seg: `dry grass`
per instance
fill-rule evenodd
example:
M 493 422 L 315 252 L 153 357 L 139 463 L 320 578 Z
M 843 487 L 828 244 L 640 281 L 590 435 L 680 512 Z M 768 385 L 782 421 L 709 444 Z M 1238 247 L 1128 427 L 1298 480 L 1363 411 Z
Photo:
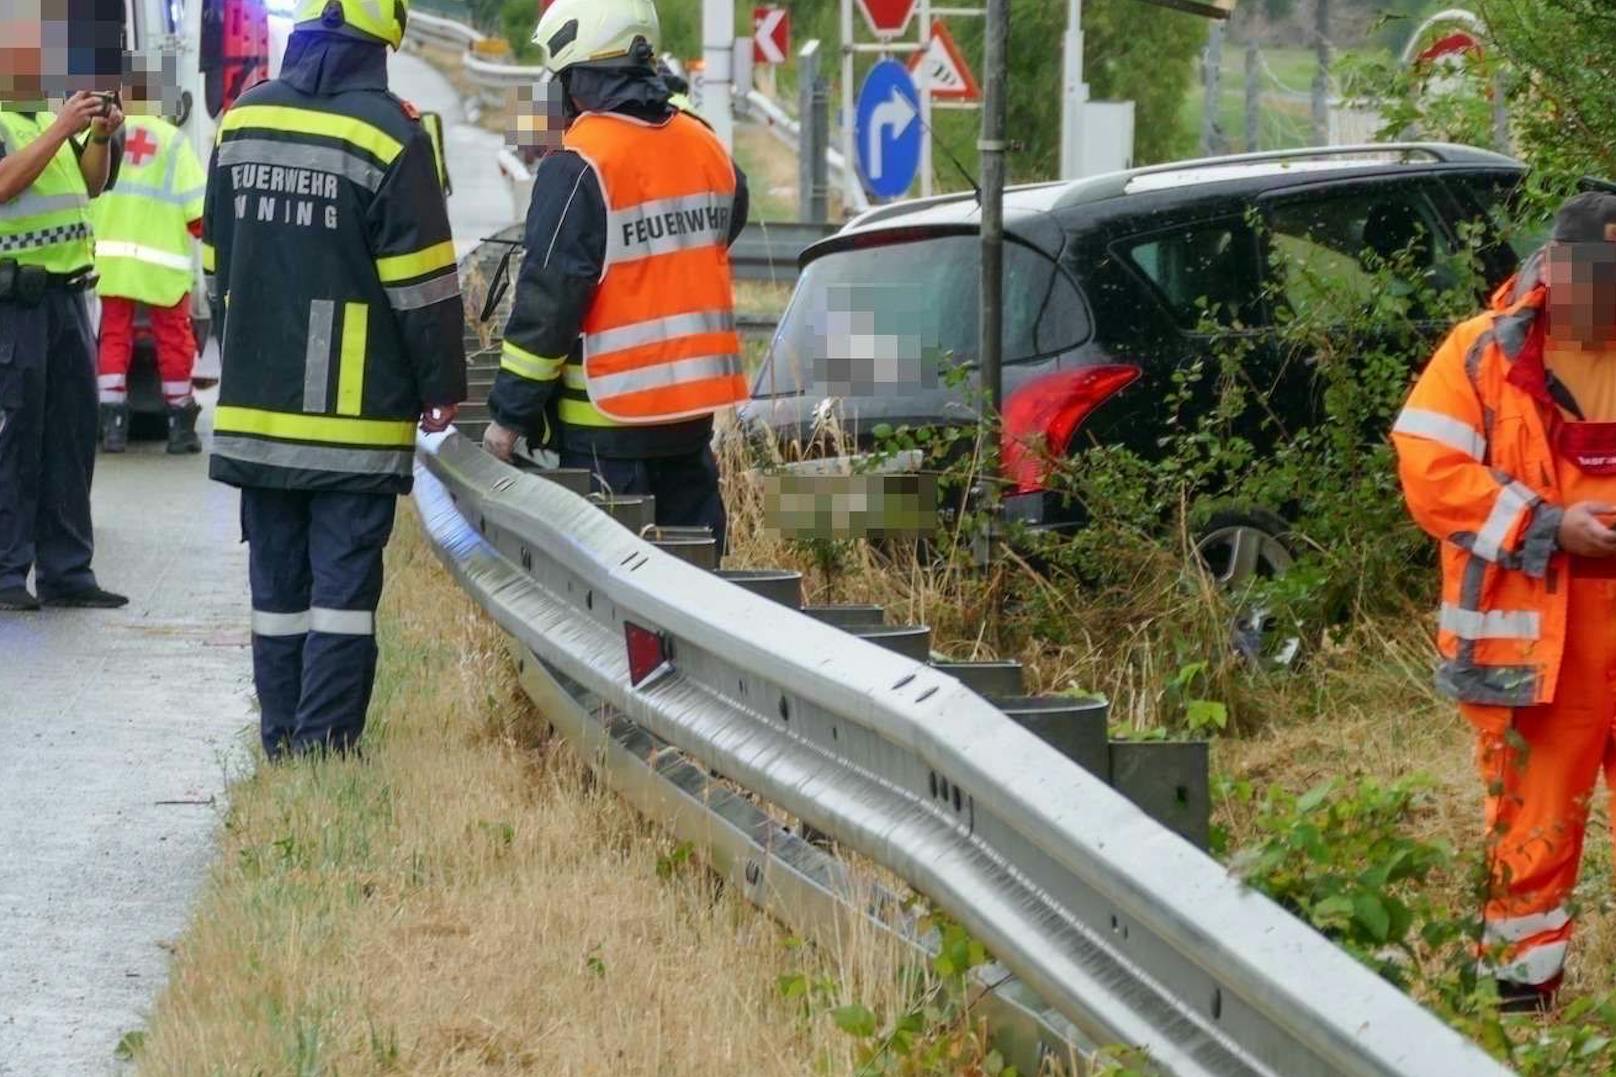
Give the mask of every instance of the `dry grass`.
M 889 621 L 932 625 L 934 649 L 957 659 L 1017 658 L 1025 665 L 1029 692 L 1099 691 L 1112 701 L 1113 724 L 1138 733 L 1173 723 L 1171 679 L 1188 658 L 1206 653 L 1206 641 L 1227 635 L 1228 606 L 1201 579 L 1185 572 L 1188 549 L 1164 562 L 1141 564 L 1137 577 L 1094 591 L 1071 585 L 1059 592 L 1008 553 L 986 573 L 924 560 L 914 547 L 842 543 L 830 561 L 767 531 L 760 483 L 751 480 L 738 450 L 726 462 L 726 499 L 731 511 L 731 553 L 726 563 L 735 567 L 789 567 L 802 571 L 809 602 L 872 602 L 886 606 Z M 1434 692 L 1430 611 L 1413 596 L 1396 613 L 1362 620 L 1308 655 L 1299 672 L 1257 675 L 1233 665 L 1219 674 L 1209 694 L 1230 704 L 1236 724 L 1212 742 L 1214 774 L 1300 793 L 1331 779 L 1349 784 L 1366 777 L 1384 783 L 1418 776 L 1430 787 L 1407 826 L 1411 837 L 1450 845 L 1465 866 L 1434 878 L 1438 899 L 1455 910 L 1472 907 L 1475 881 L 1469 870 L 1483 852 L 1482 782 L 1472 762 L 1472 733 L 1452 704 Z M 1616 991 L 1616 900 L 1607 797 L 1596 795 L 1576 901 L 1580 907 L 1578 938 L 1568 965 L 1565 998 Z M 996 634 L 988 612 L 990 595 L 1012 579 L 1059 621 L 1063 643 L 1009 614 Z M 1214 821 L 1227 830 L 1231 850 L 1258 839 L 1251 807 L 1231 800 L 1214 804 Z
M 842 1001 L 859 1000 L 890 1015 L 900 992 L 897 952 L 881 940 L 850 936 L 841 947 L 795 948 L 782 929 L 691 863 L 666 871 L 672 841 L 603 788 L 564 744 L 543 738 L 541 721 L 517 690 L 498 635 L 435 562 L 407 511 L 389 554 L 389 584 L 382 617 L 383 664 L 364 761 L 305 762 L 260 770 L 234 785 L 219 856 L 192 924 L 176 947 L 171 981 L 156 1006 L 139 1062 L 149 1074 L 479 1073 L 662 1074 L 849 1072 L 854 1044 L 821 1013 L 808 1021 L 777 990 L 777 977 L 799 971 L 835 982 Z

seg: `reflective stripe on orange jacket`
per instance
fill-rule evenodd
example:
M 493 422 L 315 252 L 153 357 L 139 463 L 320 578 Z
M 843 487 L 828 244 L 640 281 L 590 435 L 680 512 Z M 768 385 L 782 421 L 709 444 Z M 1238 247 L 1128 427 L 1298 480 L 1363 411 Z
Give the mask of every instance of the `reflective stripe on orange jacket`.
M 736 184 L 734 168 L 723 146 L 704 125 L 679 112 L 662 124 L 650 124 L 616 113 L 585 113 L 567 129 L 565 145 L 591 163 L 604 194 L 608 216 L 605 272 L 582 326 L 584 366 L 590 400 L 603 415 L 628 423 L 660 423 L 709 414 L 749 396 L 741 365 L 727 245 Z
M 1553 701 L 1566 636 L 1566 556 L 1557 549 L 1556 538 L 1563 509 L 1548 429 L 1554 407 L 1544 387 L 1542 311 L 1546 295 L 1533 261 L 1494 297 L 1493 310 L 1459 325 L 1440 347 L 1417 382 L 1393 429 L 1404 493 L 1414 520 L 1441 542 L 1443 581 L 1438 637 L 1438 689 L 1461 702 L 1514 707 Z

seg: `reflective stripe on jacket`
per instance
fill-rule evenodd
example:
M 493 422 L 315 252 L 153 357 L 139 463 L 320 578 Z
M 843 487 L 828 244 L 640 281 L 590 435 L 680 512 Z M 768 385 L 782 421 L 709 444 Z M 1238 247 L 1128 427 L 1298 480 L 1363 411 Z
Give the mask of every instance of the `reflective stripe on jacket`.
M 425 405 L 457 403 L 465 396 L 462 306 L 446 207 L 429 138 L 396 97 L 368 87 L 322 94 L 303 93 L 282 78 L 254 86 L 222 118 L 208 181 L 203 260 L 224 315 L 221 386 L 210 475 L 237 486 L 400 492 L 409 489 L 415 423 Z
M 93 263 L 90 200 L 73 146 L 65 140 L 32 185 L 11 201 L 0 203 L 0 259 L 15 259 L 19 264 L 39 266 L 51 272 L 67 274 L 89 268 Z M 0 109 L 0 142 L 6 154 L 14 154 L 35 141 L 54 121 L 54 114 L 43 110 L 29 115 Z
M 736 181 L 730 158 L 711 131 L 681 112 L 656 125 L 617 113 L 586 113 L 571 125 L 564 138 L 565 147 L 580 154 L 593 168 L 607 204 L 606 268 L 582 325 L 584 375 L 590 402 L 603 416 L 630 424 L 654 424 L 707 415 L 748 397 L 734 320 L 728 244 Z
M 1443 583 L 1438 623 L 1438 689 L 1461 702 L 1523 707 L 1553 701 L 1566 634 L 1566 556 L 1557 549 L 1557 533 L 1563 513 L 1548 428 L 1553 406 L 1544 387 L 1542 314 L 1546 291 L 1536 280 L 1535 264 L 1529 264 L 1520 279 L 1500 289 L 1493 310 L 1458 326 L 1438 350 L 1416 384 L 1392 431 L 1405 497 L 1415 521 L 1440 541 Z
M 203 217 L 206 176 L 187 137 L 169 122 L 156 117 L 134 116 L 126 120 L 125 149 L 118 184 L 93 202 L 96 268 L 101 278 L 97 290 L 101 295 L 125 298 L 164 308 L 177 304 L 191 288 L 194 273 L 189 223 Z

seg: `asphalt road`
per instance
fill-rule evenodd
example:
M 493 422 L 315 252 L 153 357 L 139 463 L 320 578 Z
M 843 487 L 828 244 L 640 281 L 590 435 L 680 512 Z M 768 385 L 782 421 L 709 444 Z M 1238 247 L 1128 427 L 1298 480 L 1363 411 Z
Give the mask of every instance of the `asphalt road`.
M 114 1050 L 123 1032 L 138 1027 L 166 971 L 165 943 L 179 934 L 212 852 L 227 775 L 243 764 L 242 732 L 252 726 L 245 570 L 234 491 L 207 481 L 204 457 L 166 457 L 159 441 L 134 444 L 129 455 L 100 459 L 93 495 L 97 535 L 96 569 L 103 585 L 132 596 L 125 610 L 0 614 L 0 1055 L 0 1075 L 25 1077 L 106 1073 L 115 1067 Z
M 166 944 L 181 933 L 212 854 L 227 781 L 246 764 L 248 738 L 257 721 L 251 693 L 246 572 L 235 491 L 207 481 L 205 457 L 167 458 L 158 442 L 136 443 L 128 455 L 100 459 L 93 493 L 97 536 L 96 568 L 103 585 L 132 596 L 126 610 L 0 614 L 0 1076 L 77 1077 L 116 1071 L 115 1049 L 123 1033 L 141 1026 L 166 973 Z M 499 138 L 465 123 L 449 83 L 415 56 L 395 56 L 392 88 L 422 108 L 442 112 L 457 195 L 450 201 L 456 244 L 462 253 L 511 220 L 510 199 L 492 164 Z

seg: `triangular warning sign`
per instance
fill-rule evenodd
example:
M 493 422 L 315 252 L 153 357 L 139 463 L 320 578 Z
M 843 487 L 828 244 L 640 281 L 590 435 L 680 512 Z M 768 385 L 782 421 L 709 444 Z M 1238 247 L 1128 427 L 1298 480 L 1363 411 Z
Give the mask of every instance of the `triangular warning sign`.
M 981 96 L 980 88 L 963 55 L 944 22 L 937 18 L 933 24 L 930 42 L 924 53 L 917 52 L 910 57 L 907 67 L 916 74 L 924 58 L 930 83 L 931 96 L 935 99 L 972 102 L 979 101 Z

